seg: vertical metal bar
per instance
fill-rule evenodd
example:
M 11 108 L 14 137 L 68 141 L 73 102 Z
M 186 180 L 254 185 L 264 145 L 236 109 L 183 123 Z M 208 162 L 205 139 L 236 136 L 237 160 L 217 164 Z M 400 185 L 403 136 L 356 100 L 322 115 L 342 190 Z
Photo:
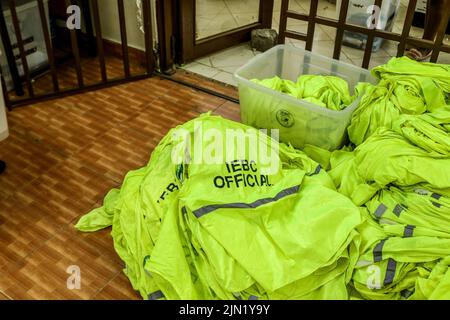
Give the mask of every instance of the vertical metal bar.
M 98 59 L 99 59 L 101 74 L 102 80 L 105 84 L 108 81 L 107 76 L 105 58 L 103 42 L 101 27 L 99 11 L 98 6 L 98 0 L 92 0 L 92 6 L 94 23 L 97 42 Z
M 180 53 L 178 59 L 180 63 L 184 63 L 191 60 L 195 57 L 196 29 L 196 16 L 195 12 L 196 0 L 185 0 L 181 1 L 176 1 L 175 9 L 177 16 L 179 30 L 179 34 L 180 42 L 179 40 Z
M 72 52 L 74 56 L 75 62 L 76 71 L 77 75 L 77 79 L 79 88 L 83 88 L 84 86 L 83 76 L 82 71 L 80 53 L 78 44 L 77 31 L 74 29 L 69 31 L 70 33 Z M 65 3 L 68 8 L 71 4 L 71 0 L 65 0 Z
M 273 20 L 273 14 L 274 0 L 262 0 L 264 1 L 260 1 L 259 7 L 259 22 L 261 23 L 261 27 L 264 28 L 271 28 Z
M 122 53 L 124 69 L 125 76 L 127 79 L 130 75 L 129 53 L 128 50 L 127 33 L 126 26 L 124 2 L 123 0 L 117 0 L 119 16 L 120 30 L 122 46 Z
M 430 62 L 436 62 L 438 58 L 441 46 L 442 46 L 443 42 L 445 36 L 450 14 L 448 13 L 444 15 L 442 20 L 439 26 L 437 34 L 432 50 L 432 54 L 430 60 Z
M 175 54 L 174 50 L 175 46 L 172 41 L 174 37 L 174 21 L 173 12 L 172 1 L 157 0 L 156 3 L 156 7 L 158 19 L 157 20 L 157 24 L 159 47 L 159 63 L 161 71 L 166 74 L 173 74 L 175 71 L 174 64 Z
M 286 37 L 287 21 L 287 13 L 289 6 L 289 0 L 282 0 L 281 7 L 280 23 L 279 28 L 279 44 L 284 44 L 285 42 Z
M 54 91 L 59 93 L 59 87 L 56 68 L 55 61 L 53 53 L 53 49 L 51 41 L 50 34 L 48 29 L 47 18 L 46 14 L 43 0 L 38 0 L 38 6 L 43 33 L 46 47 L 47 54 L 51 72 L 53 84 Z
M 410 0 L 408 6 L 404 24 L 401 36 L 401 39 L 398 45 L 397 52 L 397 57 L 399 57 L 403 56 L 406 46 L 406 40 L 409 35 L 413 20 L 416 6 L 417 4 L 417 0 Z
M 9 0 L 9 6 L 12 20 L 14 28 L 18 47 L 22 64 L 24 74 L 26 79 L 27 89 L 30 97 L 34 97 L 33 85 L 32 84 L 27 60 L 20 28 L 20 23 L 18 19 L 15 0 Z
M 373 43 L 374 39 L 374 32 L 376 29 L 378 22 L 376 19 L 374 28 L 369 30 L 367 37 L 366 45 L 364 53 L 363 62 L 362 67 L 368 69 L 372 52 Z M 381 8 L 382 2 L 382 0 L 375 0 L 375 7 Z
M 145 30 L 145 47 L 146 63 L 147 73 L 152 74 L 154 70 L 153 47 L 152 43 L 153 43 L 152 23 L 151 20 L 151 6 L 149 0 L 142 0 L 143 8 L 144 32 Z
M 315 27 L 315 19 L 317 15 L 317 11 L 318 5 L 319 0 L 311 0 L 310 11 L 308 21 L 307 35 L 307 39 L 305 47 L 306 50 L 311 51 L 312 49 L 314 37 Z
M 23 96 L 24 94 L 22 84 L 18 70 L 10 39 L 6 23 L 4 18 L 2 2 L 0 0 L 0 32 L 1 38 L 5 52 L 6 58 L 9 66 L 9 70 L 11 77 L 13 81 L 15 91 L 17 96 Z
M 90 9 L 90 0 L 79 0 L 80 2 L 82 14 L 84 16 L 85 38 L 86 40 L 84 41 L 87 48 L 88 54 L 92 57 L 96 57 L 97 55 L 97 49 L 95 45 L 95 41 L 93 33 L 93 28 Z
M 338 24 L 336 32 L 336 36 L 334 49 L 333 58 L 338 60 L 340 57 L 341 50 L 344 32 L 344 26 L 346 22 L 347 12 L 348 12 L 349 0 L 342 0 L 340 10 Z

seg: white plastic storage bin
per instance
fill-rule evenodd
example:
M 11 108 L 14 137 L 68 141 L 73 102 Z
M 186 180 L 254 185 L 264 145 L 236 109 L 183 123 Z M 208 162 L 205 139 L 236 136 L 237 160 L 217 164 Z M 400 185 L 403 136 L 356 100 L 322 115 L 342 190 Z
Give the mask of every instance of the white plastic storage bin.
M 25 43 L 24 47 L 25 51 L 31 52 L 27 56 L 28 67 L 31 72 L 48 64 L 48 60 L 44 37 L 42 29 L 37 1 L 33 0 L 16 0 L 16 9 L 20 25 L 22 38 Z M 9 6 L 9 1 L 1 0 L 4 12 L 5 20 L 11 42 L 14 48 L 17 43 Z M 0 57 L 0 64 L 2 71 L 8 90 L 12 89 L 12 81 L 7 60 L 4 53 L 3 42 L 0 40 L 0 49 L 3 54 Z M 44 4 L 47 20 L 47 25 L 50 31 L 49 19 L 48 0 L 44 0 Z M 19 57 L 16 62 L 19 73 L 22 77 L 24 74 L 21 60 Z M 13 50 L 15 56 L 19 56 L 19 51 L 16 46 Z
M 257 56 L 237 71 L 234 76 L 238 83 L 241 109 L 241 118 L 244 123 L 260 129 L 279 129 L 280 140 L 287 143 L 291 143 L 294 147 L 301 148 L 307 144 L 318 146 L 325 149 L 334 150 L 342 146 L 347 137 L 346 129 L 349 124 L 352 114 L 359 103 L 359 98 L 344 110 L 340 111 L 331 110 L 268 88 L 251 81 L 253 79 L 266 79 L 276 76 L 296 82 L 300 75 L 306 74 L 334 75 L 346 79 L 352 92 L 357 82 L 375 82 L 369 71 L 292 46 L 279 45 L 266 52 Z

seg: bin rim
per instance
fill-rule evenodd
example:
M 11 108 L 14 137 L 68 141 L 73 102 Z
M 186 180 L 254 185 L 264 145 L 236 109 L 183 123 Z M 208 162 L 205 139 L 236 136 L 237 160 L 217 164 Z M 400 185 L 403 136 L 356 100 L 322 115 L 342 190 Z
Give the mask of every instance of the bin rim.
M 319 54 L 313 52 L 308 50 L 285 44 L 279 44 L 253 58 L 234 72 L 233 77 L 238 83 L 245 83 L 245 85 L 259 91 L 263 91 L 265 93 L 274 95 L 279 98 L 292 103 L 297 103 L 301 101 L 303 105 L 307 106 L 315 112 L 335 117 L 339 116 L 343 116 L 349 113 L 353 113 L 358 106 L 361 99 L 362 94 L 356 97 L 354 101 L 342 110 L 334 110 L 323 107 L 305 100 L 299 99 L 284 93 L 271 89 L 242 77 L 241 73 L 251 66 L 255 65 L 261 60 L 279 50 L 287 50 L 296 51 L 299 53 L 313 55 L 322 59 L 337 63 L 354 70 L 358 72 L 362 72 L 366 73 L 370 80 L 366 81 L 374 84 L 378 83 L 377 79 L 373 77 L 369 70 L 358 67 L 348 63 Z
M 234 79 L 239 83 L 237 84 L 245 83 L 245 85 L 259 91 L 261 91 L 267 94 L 275 95 L 276 97 L 295 104 L 301 101 L 301 103 L 311 109 L 315 112 L 334 117 L 341 116 L 345 116 L 349 113 L 353 113 L 359 105 L 362 94 L 356 97 L 354 101 L 343 110 L 332 110 L 304 100 L 296 98 L 287 94 L 271 89 L 242 77 L 240 74 L 245 70 L 276 51 L 281 50 L 289 50 L 296 51 L 300 53 L 313 54 L 313 55 L 329 61 L 336 62 L 359 72 L 364 71 L 371 79 L 375 80 L 368 70 L 355 66 L 345 62 L 327 57 L 319 54 L 313 53 L 310 51 L 290 45 L 280 44 L 253 58 L 244 65 L 237 69 L 233 75 Z

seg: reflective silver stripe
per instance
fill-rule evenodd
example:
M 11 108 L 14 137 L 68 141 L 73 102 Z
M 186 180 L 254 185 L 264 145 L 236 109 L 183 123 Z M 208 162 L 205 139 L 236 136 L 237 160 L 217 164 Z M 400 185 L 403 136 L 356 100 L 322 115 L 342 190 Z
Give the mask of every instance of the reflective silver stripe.
M 414 191 L 415 192 L 420 195 L 428 195 L 430 192 L 427 190 L 420 188 L 415 188 Z
M 233 294 L 237 300 L 243 300 L 241 295 L 239 294 L 241 293 L 233 293 Z
M 235 203 L 223 204 L 209 205 L 193 211 L 193 214 L 198 218 L 199 218 L 207 214 L 219 209 L 229 209 L 233 208 L 240 209 L 249 209 L 256 208 L 263 205 L 273 202 L 275 202 L 283 198 L 298 192 L 301 186 L 295 186 L 284 190 L 278 193 L 275 197 L 271 198 L 264 198 L 256 201 L 252 203 Z
M 321 172 L 322 166 L 319 164 L 316 169 L 314 173 L 312 174 L 314 175 L 319 174 Z
M 404 235 L 402 236 L 407 237 L 412 237 L 413 235 L 414 230 L 416 227 L 412 225 L 407 225 L 404 229 Z
M 260 299 L 256 296 L 250 295 L 252 296 L 249 296 L 248 300 L 256 300 Z
M 443 196 L 437 193 L 432 193 L 431 197 L 437 200 L 438 200 Z
M 397 217 L 399 217 L 401 213 L 401 212 L 405 210 L 400 204 L 397 204 L 394 209 L 393 212 Z
M 441 207 L 441 204 L 434 202 L 431 203 L 436 207 L 439 208 Z
M 388 259 L 388 264 L 384 281 L 384 284 L 385 286 L 391 284 L 393 281 L 395 276 L 397 263 L 396 262 L 396 261 L 391 258 Z
M 401 290 L 401 294 L 403 298 L 407 299 L 415 292 L 407 289 L 406 289 L 402 291 Z
M 387 208 L 382 202 L 377 208 L 374 214 L 378 219 L 380 219 L 384 213 L 387 209 Z
M 382 250 L 386 240 L 388 239 L 384 239 L 378 243 L 375 247 L 373 251 L 373 256 L 374 262 L 377 262 L 382 261 Z
M 148 296 L 148 300 L 156 300 L 160 299 L 164 297 L 164 293 L 163 295 L 162 291 L 157 291 L 153 293 Z

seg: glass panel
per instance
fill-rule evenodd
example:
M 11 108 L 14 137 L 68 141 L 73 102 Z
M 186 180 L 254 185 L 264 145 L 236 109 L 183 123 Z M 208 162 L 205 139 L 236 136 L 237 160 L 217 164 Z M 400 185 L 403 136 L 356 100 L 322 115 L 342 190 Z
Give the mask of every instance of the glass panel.
M 260 0 L 196 0 L 196 39 L 201 39 L 228 31 L 254 23 L 259 22 L 259 16 Z

